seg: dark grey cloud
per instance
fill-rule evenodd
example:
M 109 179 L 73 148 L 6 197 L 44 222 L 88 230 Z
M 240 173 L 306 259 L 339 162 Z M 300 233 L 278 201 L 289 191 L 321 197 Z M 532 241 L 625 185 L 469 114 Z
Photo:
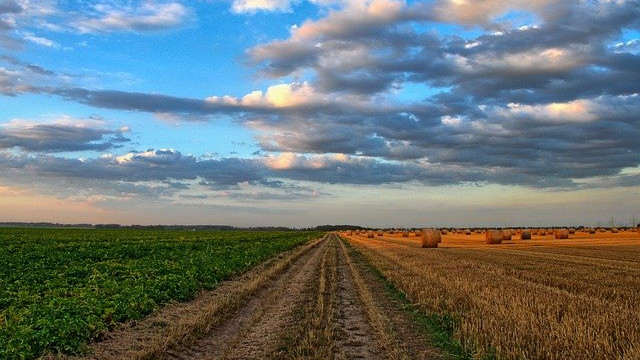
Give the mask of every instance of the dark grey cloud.
M 11 96 L 15 96 L 26 93 L 36 93 L 41 91 L 36 88 L 48 85 L 54 85 L 59 86 L 63 83 L 62 78 L 68 78 L 71 76 L 64 74 L 59 74 L 36 64 L 25 62 L 13 56 L 0 54 L 0 95 Z
M 64 122 L 60 123 L 50 123 L 14 122 L 0 126 L 0 149 L 18 148 L 24 151 L 52 153 L 53 152 L 94 151 L 103 151 L 122 147 L 126 143 L 130 142 L 129 138 L 125 137 L 122 130 L 112 130 L 82 122 Z
M 43 155 L 31 156 L 26 154 L 18 155 L 4 153 L 2 160 L 4 169 L 30 169 L 40 174 L 46 174 L 50 176 L 130 182 L 139 182 L 152 181 L 167 182 L 202 179 L 220 185 L 234 185 L 241 182 L 253 182 L 262 180 L 264 176 L 261 172 L 261 167 L 252 160 L 235 158 L 200 160 L 196 157 L 191 155 L 184 155 L 178 151 L 172 150 L 149 150 L 142 152 L 124 154 L 123 157 L 107 156 L 91 159 L 77 159 Z
M 18 13 L 22 12 L 23 8 L 16 1 L 12 0 L 3 0 L 0 4 L 0 15 L 5 14 Z

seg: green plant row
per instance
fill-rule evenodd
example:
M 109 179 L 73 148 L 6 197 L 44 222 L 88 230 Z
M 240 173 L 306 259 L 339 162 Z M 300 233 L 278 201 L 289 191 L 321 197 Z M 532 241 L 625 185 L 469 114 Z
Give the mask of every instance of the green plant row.
M 214 289 L 219 282 L 247 270 L 277 253 L 288 250 L 322 234 L 318 232 L 182 231 L 68 229 L 32 229 L 0 228 L 0 359 L 30 359 L 38 357 L 48 351 L 75 354 L 85 353 L 88 341 L 99 337 L 120 322 L 141 318 L 159 306 L 170 301 L 186 301 L 192 299 L 200 289 Z

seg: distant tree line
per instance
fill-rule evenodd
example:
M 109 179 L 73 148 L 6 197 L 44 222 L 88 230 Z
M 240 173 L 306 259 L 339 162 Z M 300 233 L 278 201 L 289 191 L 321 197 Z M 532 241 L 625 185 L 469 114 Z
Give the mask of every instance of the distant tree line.
M 95 224 L 85 223 L 71 224 L 40 222 L 0 222 L 0 227 L 16 227 L 39 228 L 63 228 L 104 229 L 136 229 L 159 230 L 192 231 L 235 231 L 241 230 L 260 231 L 280 231 L 303 230 L 332 231 L 339 231 L 353 229 L 365 229 L 359 226 L 349 225 L 325 225 L 300 229 L 287 227 L 264 226 L 254 227 L 238 227 L 226 225 L 132 225 L 110 224 Z

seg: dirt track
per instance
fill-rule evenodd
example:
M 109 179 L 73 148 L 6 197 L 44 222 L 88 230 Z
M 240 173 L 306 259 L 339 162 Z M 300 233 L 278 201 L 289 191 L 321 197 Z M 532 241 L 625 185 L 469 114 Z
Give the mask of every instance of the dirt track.
M 204 294 L 191 304 L 179 305 L 164 310 L 139 324 L 115 333 L 106 342 L 95 344 L 92 359 L 136 358 L 141 359 L 159 358 L 188 360 L 205 359 L 435 359 L 443 358 L 414 327 L 398 304 L 388 296 L 381 283 L 359 257 L 333 233 L 323 239 L 299 249 L 208 294 Z M 159 329 L 144 323 L 156 324 L 160 318 L 170 322 Z M 189 333 L 185 332 L 190 326 L 175 326 L 180 323 L 195 324 Z M 234 301 L 222 293 L 233 294 Z M 254 283 L 253 287 L 245 285 Z

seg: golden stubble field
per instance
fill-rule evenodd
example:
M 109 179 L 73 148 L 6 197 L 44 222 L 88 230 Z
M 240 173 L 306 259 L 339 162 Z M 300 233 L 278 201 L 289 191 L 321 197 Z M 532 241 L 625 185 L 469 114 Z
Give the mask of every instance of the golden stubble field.
M 637 231 L 622 231 L 615 234 L 610 232 L 591 234 L 577 232 L 565 240 L 556 240 L 553 235 L 533 235 L 531 240 L 520 240 L 518 235 L 500 245 L 485 245 L 484 233 L 471 235 L 447 233 L 437 249 L 420 249 L 420 238 L 412 235 L 404 239 L 401 233 L 377 235 L 372 239 L 364 235 L 342 235 L 391 281 L 425 312 L 451 315 L 458 320 L 455 336 L 469 349 L 479 356 L 496 351 L 501 357 L 517 359 L 640 359 L 640 237 Z

